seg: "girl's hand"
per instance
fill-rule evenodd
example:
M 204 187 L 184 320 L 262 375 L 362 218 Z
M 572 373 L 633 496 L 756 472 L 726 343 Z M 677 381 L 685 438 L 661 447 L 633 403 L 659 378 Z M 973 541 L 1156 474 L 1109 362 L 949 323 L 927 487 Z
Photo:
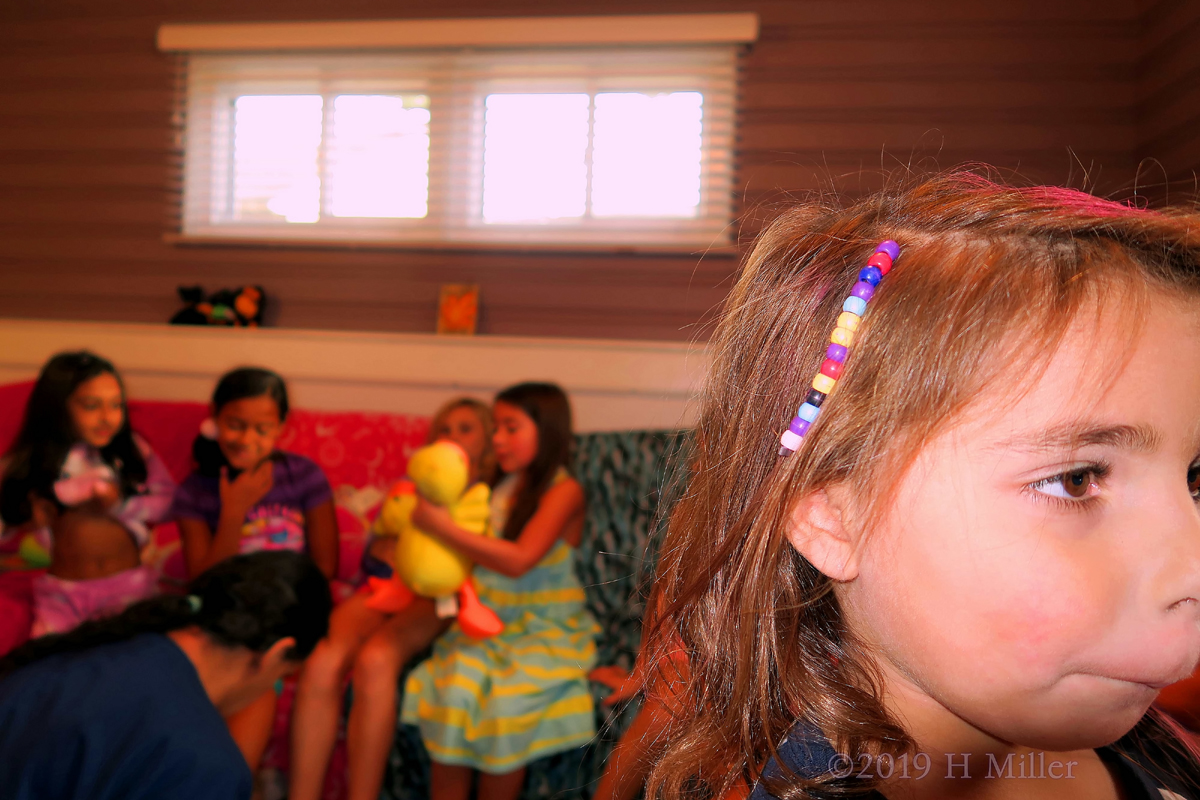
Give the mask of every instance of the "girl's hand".
M 412 513 L 412 523 L 420 529 L 433 534 L 439 534 L 448 527 L 455 527 L 455 523 L 448 510 L 444 507 L 436 505 L 418 494 L 418 502 Z
M 108 481 L 98 481 L 95 485 L 92 493 L 93 499 L 99 503 L 106 510 L 111 508 L 117 504 L 120 500 L 120 491 L 118 487 L 115 483 Z
M 612 706 L 630 699 L 636 695 L 641 689 L 640 682 L 635 675 L 631 675 L 622 668 L 615 665 L 608 665 L 595 668 L 588 674 L 589 679 L 606 686 L 614 691 L 600 702 L 605 706 Z
M 252 469 L 245 470 L 235 480 L 229 481 L 227 467 L 221 467 L 219 491 L 222 507 L 240 510 L 243 516 L 269 492 L 273 485 L 273 461 L 266 459 Z

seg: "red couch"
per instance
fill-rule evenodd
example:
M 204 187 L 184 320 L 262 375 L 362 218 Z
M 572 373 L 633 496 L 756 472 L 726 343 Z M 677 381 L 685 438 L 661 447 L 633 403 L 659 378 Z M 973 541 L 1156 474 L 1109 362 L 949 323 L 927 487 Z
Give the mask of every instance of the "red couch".
M 424 443 L 430 421 L 425 417 L 400 414 L 295 410 L 290 414 L 278 447 L 310 457 L 322 467 L 334 491 L 341 536 L 341 553 L 335 595 L 347 596 L 355 579 L 371 519 L 389 485 L 404 474 L 409 455 Z M 134 429 L 149 442 L 178 482 L 191 470 L 191 444 L 209 409 L 202 403 L 129 400 L 129 416 Z M 31 619 L 30 580 L 36 572 L 26 569 L 16 553 L 18 542 L 14 536 L 0 545 L 0 655 L 27 640 Z M 0 385 L 0 452 L 6 451 L 18 431 L 32 383 Z M 166 583 L 180 583 L 186 580 L 175 525 L 159 526 L 150 560 L 159 565 Z M 264 761 L 267 767 L 287 769 L 286 726 L 291 699 L 291 686 L 281 699 L 276 736 Z M 331 767 L 326 798 L 341 796 L 341 755 L 340 748 Z

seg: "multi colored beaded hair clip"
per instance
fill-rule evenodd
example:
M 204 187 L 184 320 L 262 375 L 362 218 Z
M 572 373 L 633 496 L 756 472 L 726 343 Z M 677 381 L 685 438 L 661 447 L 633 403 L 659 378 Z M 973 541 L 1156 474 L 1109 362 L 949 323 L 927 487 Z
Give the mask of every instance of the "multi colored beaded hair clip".
M 882 278 L 887 275 L 900 252 L 898 244 L 890 239 L 880 243 L 859 274 L 849 296 L 844 303 L 823 362 L 804 403 L 799 408 L 786 431 L 781 434 L 779 455 L 786 456 L 796 451 L 812 424 L 816 421 L 823 403 L 841 375 L 848 350 L 868 304 Z

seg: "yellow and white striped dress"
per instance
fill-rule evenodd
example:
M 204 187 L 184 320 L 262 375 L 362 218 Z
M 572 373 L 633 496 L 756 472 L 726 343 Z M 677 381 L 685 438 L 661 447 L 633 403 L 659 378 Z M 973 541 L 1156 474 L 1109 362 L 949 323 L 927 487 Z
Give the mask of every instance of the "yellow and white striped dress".
M 489 773 L 507 773 L 549 754 L 585 745 L 594 735 L 594 711 L 586 674 L 594 663 L 598 625 L 584 607 L 585 594 L 573 568 L 573 549 L 560 539 L 534 568 L 515 580 L 477 566 L 472 576 L 481 600 L 500 616 L 506 627 L 500 635 L 480 642 L 464 635 L 456 623 L 435 643 L 432 657 L 412 671 L 406 684 L 401 718 L 404 723 L 417 725 L 431 758 L 441 763 L 466 766 Z M 512 475 L 495 488 L 492 501 L 493 529 L 502 531 L 514 498 L 517 477 Z M 561 468 L 556 483 L 568 476 Z

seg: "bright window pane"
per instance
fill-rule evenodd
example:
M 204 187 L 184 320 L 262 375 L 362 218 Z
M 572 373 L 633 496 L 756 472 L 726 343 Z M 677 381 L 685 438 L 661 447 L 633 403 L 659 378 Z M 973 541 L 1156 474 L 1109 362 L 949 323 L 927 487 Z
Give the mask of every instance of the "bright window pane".
M 322 134 L 322 97 L 314 95 L 245 95 L 237 98 L 234 104 L 234 134 L 232 211 L 234 219 L 239 221 L 284 220 L 290 223 L 312 223 L 318 220 L 320 213 L 320 182 L 318 155 Z
M 638 93 L 600 93 L 596 95 L 593 153 L 592 208 L 594 216 L 675 217 L 694 217 L 698 214 L 700 199 L 703 95 L 697 92 L 675 92 L 653 95 Z
M 340 95 L 333 100 L 332 140 L 328 145 L 329 207 L 332 214 L 339 217 L 421 218 L 427 215 L 430 138 L 428 96 Z
M 583 216 L 586 207 L 587 173 L 585 160 L 589 133 L 589 96 L 585 94 L 493 94 L 486 96 L 483 169 L 483 218 L 488 223 L 537 222 Z

